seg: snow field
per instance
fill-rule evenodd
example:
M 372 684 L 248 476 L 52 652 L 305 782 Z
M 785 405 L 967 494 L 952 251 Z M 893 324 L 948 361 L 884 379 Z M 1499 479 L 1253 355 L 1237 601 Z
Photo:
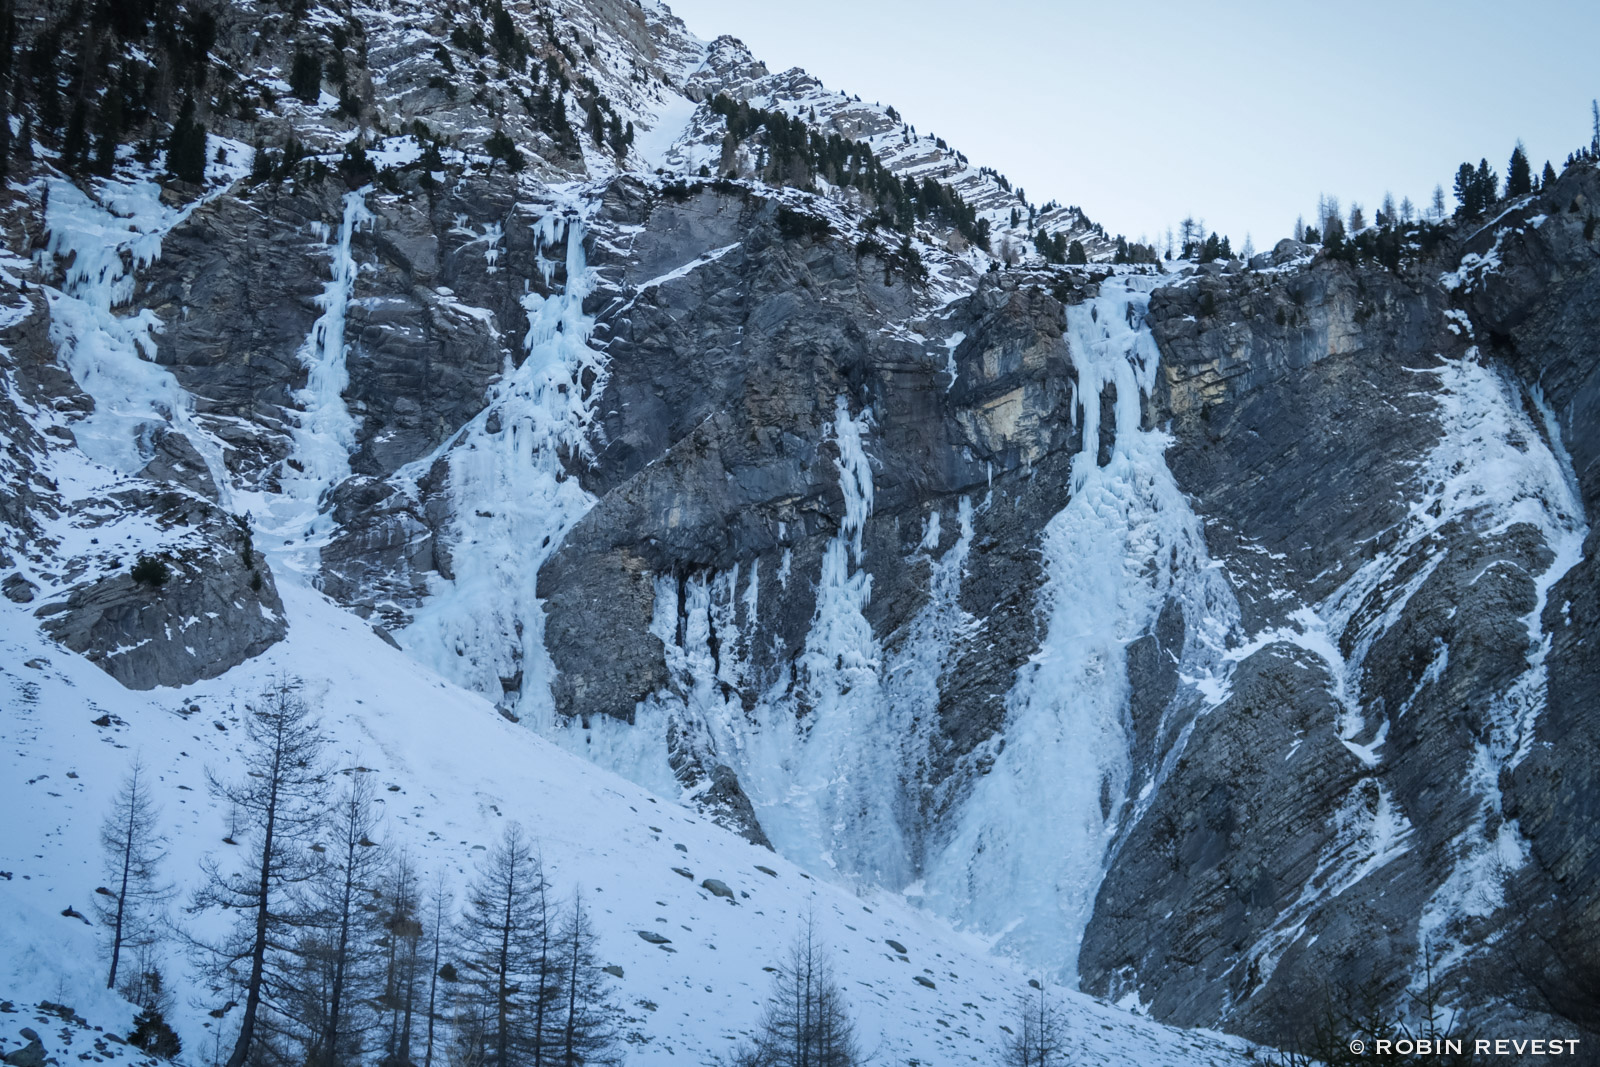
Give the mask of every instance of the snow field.
M 96 832 L 132 755 L 147 764 L 171 852 L 163 871 L 187 892 L 198 883 L 201 856 L 226 854 L 227 815 L 206 790 L 205 773 L 234 774 L 245 709 L 263 687 L 287 675 L 303 679 L 303 696 L 319 710 L 333 767 L 368 767 L 376 782 L 384 839 L 407 848 L 421 872 L 443 871 L 459 887 L 510 818 L 537 837 L 558 896 L 581 887 L 594 910 L 604 962 L 624 969 L 615 991 L 628 1016 L 630 1063 L 710 1062 L 755 1022 L 776 964 L 809 908 L 832 951 L 866 1046 L 886 1062 L 987 1061 L 1026 976 L 976 938 L 958 933 L 891 893 L 850 891 L 808 877 L 800 868 L 548 743 L 381 641 L 366 625 L 295 581 L 283 582 L 290 636 L 261 657 L 217 679 L 176 690 L 130 693 L 89 663 L 48 643 L 16 605 L 0 607 L 1 803 L 9 815 L 0 843 L 0 911 L 6 948 L 0 952 L 0 997 L 26 1007 L 44 998 L 67 1004 L 94 1024 L 117 1030 L 130 1024 L 132 1008 L 104 990 L 95 928 L 60 913 L 69 907 L 85 914 L 101 874 Z M 1239 1063 L 1244 1043 L 1215 1035 L 1169 1030 L 1079 995 L 1061 993 L 1087 1063 L 1120 1063 L 1135 1048 L 1145 1063 Z M 229 1020 L 212 1021 L 184 956 L 172 951 L 167 961 L 180 997 L 174 1023 L 193 1063 L 207 1062 Z M 0 1015 L 0 1036 L 10 1045 L 31 1014 Z M 720 878 L 737 894 L 731 903 L 698 887 L 703 878 Z M 640 930 L 666 936 L 660 948 L 637 936 Z

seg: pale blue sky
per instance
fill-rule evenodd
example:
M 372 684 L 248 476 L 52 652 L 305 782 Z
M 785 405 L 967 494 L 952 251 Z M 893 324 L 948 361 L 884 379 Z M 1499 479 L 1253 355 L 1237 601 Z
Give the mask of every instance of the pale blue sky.
M 1248 231 L 1259 249 L 1291 231 L 1297 214 L 1312 214 L 1320 191 L 1375 209 L 1387 189 L 1424 207 L 1436 183 L 1448 189 L 1457 164 L 1486 156 L 1503 178 L 1514 142 L 1521 137 L 1538 171 L 1548 157 L 1557 165 L 1591 137 L 1590 99 L 1600 95 L 1600 3 L 1541 0 L 1440 3 L 1358 0 L 1329 4 L 1236 0 L 1225 4 L 1152 0 L 1131 4 L 998 0 L 811 0 L 784 3 L 744 0 L 666 0 L 699 37 L 739 36 L 771 70 L 803 66 L 829 86 L 893 105 L 922 132 L 932 132 L 1026 188 L 1030 200 L 1078 204 L 1111 232 L 1154 237 L 1189 212 L 1241 243 Z

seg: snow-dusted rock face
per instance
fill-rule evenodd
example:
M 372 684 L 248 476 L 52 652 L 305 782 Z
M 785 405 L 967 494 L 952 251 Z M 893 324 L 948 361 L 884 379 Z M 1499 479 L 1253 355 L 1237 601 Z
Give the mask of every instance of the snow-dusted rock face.
M 799 69 L 773 75 L 732 38 L 698 41 L 660 4 L 604 0 L 508 5 L 509 39 L 473 4 L 313 4 L 302 23 L 266 4 L 218 7 L 204 181 L 162 186 L 126 146 L 111 178 L 65 179 L 50 135 L 8 187 L 7 240 L 0 565 L 8 625 L 40 630 L 131 688 L 196 685 L 213 694 L 284 659 L 320 590 L 401 649 L 421 676 L 464 690 L 439 715 L 501 715 L 846 887 L 895 895 L 1028 965 L 1142 1014 L 1284 1042 L 1329 986 L 1372 989 L 1399 1012 L 1428 965 L 1476 1019 L 1536 1017 L 1559 1029 L 1588 1008 L 1567 994 L 1600 972 L 1595 815 L 1595 511 L 1600 475 L 1593 167 L 1581 166 L 1487 224 L 1448 231 L 1394 272 L 1284 250 L 1247 271 L 1111 267 L 1113 242 L 1074 207 L 1026 205 L 1004 181 L 891 111 L 826 88 Z M 828 153 L 959 196 L 990 248 L 931 211 L 894 233 L 859 185 L 771 171 L 769 135 L 729 138 L 728 99 L 793 122 Z M 1069 268 L 1041 258 L 1032 230 L 1081 242 L 1092 264 Z M 325 63 L 319 101 L 289 95 L 294 53 Z M 164 584 L 134 578 L 141 555 L 166 561 Z M 509 137 L 523 169 L 488 152 Z M 156 98 L 162 134 L 178 102 Z
M 1494 247 L 1521 270 L 1402 278 L 1327 264 L 1287 274 L 1211 278 L 1158 294 L 1151 321 L 1165 358 L 1164 394 L 1152 414 L 1172 426 L 1171 467 L 1207 524 L 1208 540 L 1240 602 L 1243 640 L 1226 653 L 1236 666 L 1188 743 L 1183 760 L 1110 866 L 1082 959 L 1085 987 L 1116 997 L 1134 989 L 1162 1018 L 1281 1019 L 1318 994 L 1326 976 L 1356 961 L 1401 986 L 1424 952 L 1483 1004 L 1530 1003 L 1524 982 L 1583 983 L 1593 971 L 1592 941 L 1576 930 L 1596 905 L 1566 880 L 1597 857 L 1554 812 L 1595 801 L 1587 786 L 1561 785 L 1555 766 L 1586 755 L 1596 705 L 1578 694 L 1600 666 L 1581 636 L 1598 472 L 1591 458 L 1596 367 L 1576 371 L 1569 348 L 1556 355 L 1551 331 L 1595 300 L 1592 254 L 1570 205 L 1593 197 L 1595 174 L 1583 171 L 1507 213 L 1451 256 Z M 1177 955 L 1190 964 L 1180 977 L 1148 982 Z M 1534 966 L 1552 938 L 1575 947 Z

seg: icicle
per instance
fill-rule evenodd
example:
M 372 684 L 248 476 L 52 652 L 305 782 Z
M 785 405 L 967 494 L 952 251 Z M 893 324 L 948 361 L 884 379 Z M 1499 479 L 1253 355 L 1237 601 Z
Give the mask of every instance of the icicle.
M 363 200 L 370 187 L 345 194 L 337 244 L 332 249 L 331 276 L 316 304 L 323 310 L 296 355 L 307 371 L 307 384 L 293 395 L 300 408 L 292 436 L 292 463 L 285 464 L 281 481 L 285 495 L 298 514 L 286 514 L 290 509 L 274 507 L 280 533 L 298 538 L 325 531 L 331 521 L 321 515 L 329 491 L 350 474 L 349 458 L 357 445 L 357 426 L 342 396 L 349 386 L 345 324 L 359 270 L 350 248 L 357 227 L 374 219 Z
M 486 273 L 492 275 L 498 272 L 499 268 L 498 263 L 503 250 L 503 224 L 496 222 L 486 223 L 484 230 Z
M 752 632 L 756 629 L 758 615 L 759 577 L 759 568 L 760 560 L 758 556 L 751 561 L 749 580 L 743 598 L 743 603 L 745 610 L 745 621 L 747 629 Z
M 50 306 L 50 338 L 75 381 L 95 401 L 94 410 L 73 428 L 77 444 L 91 459 L 128 474 L 137 474 L 153 459 L 152 439 L 157 428 L 169 427 L 183 434 L 201 456 L 225 506 L 231 501 L 231 486 L 219 441 L 200 428 L 194 417 L 194 400 L 170 371 L 154 362 L 157 346 L 153 334 L 162 329 L 160 319 L 148 308 L 124 317 L 114 313 L 134 296 L 134 271 L 159 258 L 163 236 L 185 220 L 199 201 L 175 210 L 162 203 L 158 184 L 100 182 L 98 202 L 67 181 L 49 181 L 46 220 L 49 256 L 70 261 L 60 290 L 46 290 Z

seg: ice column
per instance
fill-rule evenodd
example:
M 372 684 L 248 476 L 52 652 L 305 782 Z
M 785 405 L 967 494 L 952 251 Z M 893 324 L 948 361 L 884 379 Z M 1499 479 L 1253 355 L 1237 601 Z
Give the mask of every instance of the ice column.
M 1099 297 L 1067 310 L 1068 343 L 1077 376 L 1084 444 L 1071 463 L 1069 503 L 1045 527 L 1042 546 L 1046 576 L 1038 604 L 1047 624 L 1044 640 L 1007 695 L 1003 743 L 990 742 L 991 768 L 975 781 L 950 837 L 930 860 L 925 889 L 931 906 L 998 939 L 1001 947 L 1070 976 L 1129 790 L 1130 770 L 1126 646 L 1151 628 L 1168 597 L 1178 597 L 1192 622 L 1229 598 L 1206 567 L 1202 530 L 1166 466 L 1167 434 L 1141 428 L 1141 398 L 1153 385 L 1160 353 L 1143 321 L 1152 278 L 1106 279 Z M 1101 466 L 1101 404 L 1113 388 L 1115 435 Z
M 448 463 L 453 512 L 445 540 L 453 561 L 454 577 L 439 582 L 402 639 L 422 659 L 456 681 L 544 721 L 554 715 L 549 688 L 553 670 L 543 644 L 544 614 L 536 592 L 538 571 L 594 500 L 567 471 L 567 460 L 587 461 L 592 455 L 589 437 L 596 420 L 595 406 L 608 378 L 606 357 L 589 343 L 594 320 L 583 312 L 583 301 L 597 283 L 584 255 L 585 226 L 580 219 L 551 214 L 534 227 L 537 248 L 555 247 L 564 234 L 566 278 L 562 291 L 546 296 L 529 290 L 521 300 L 528 319 L 521 364 L 507 363 L 483 411 L 436 453 L 401 472 L 417 478 L 442 454 Z M 540 263 L 548 284 L 554 267 Z

